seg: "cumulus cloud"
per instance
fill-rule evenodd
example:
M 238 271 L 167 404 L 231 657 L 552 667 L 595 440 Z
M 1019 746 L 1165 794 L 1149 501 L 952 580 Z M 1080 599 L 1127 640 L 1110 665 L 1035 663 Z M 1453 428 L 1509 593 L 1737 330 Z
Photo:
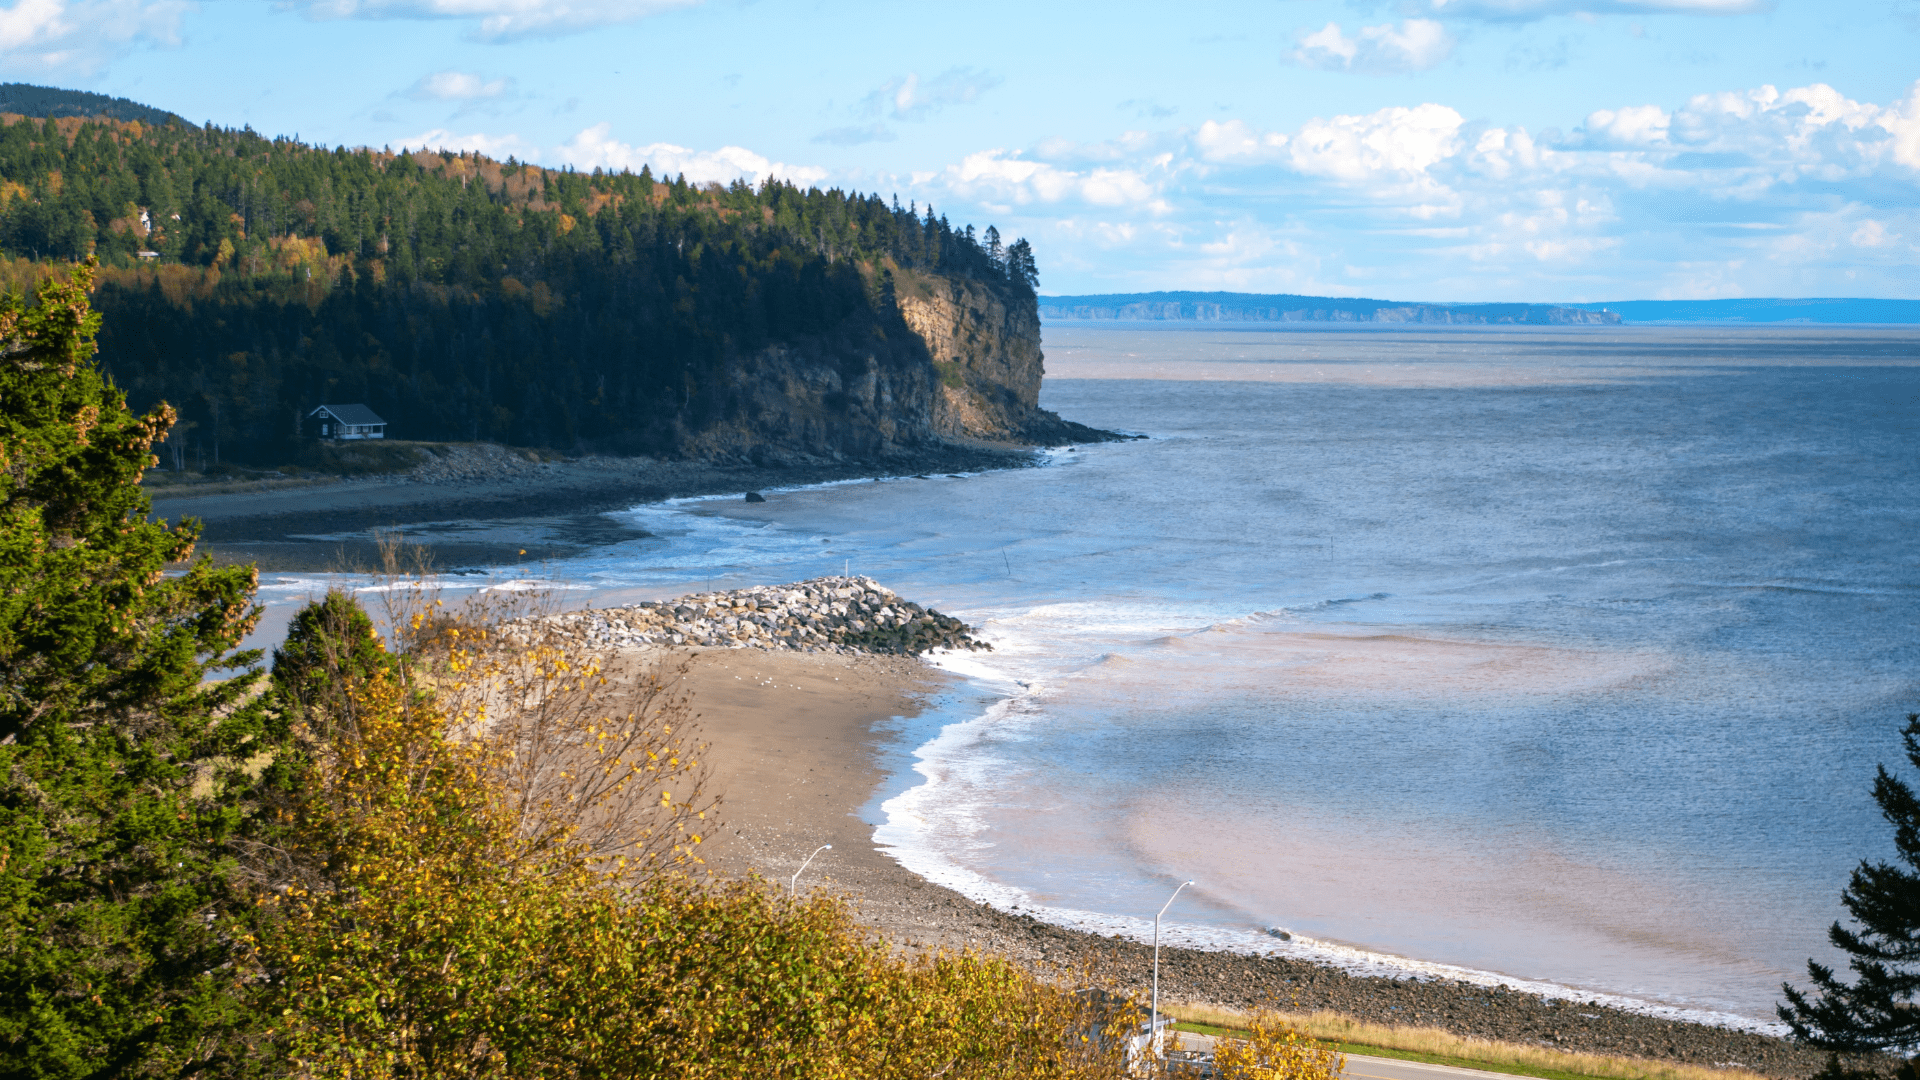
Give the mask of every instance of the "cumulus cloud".
M 1275 132 L 1258 132 L 1242 121 L 1236 119 L 1224 122 L 1206 121 L 1193 133 L 1192 143 L 1202 161 L 1217 163 L 1247 163 L 1278 160 L 1290 141 L 1286 134 Z
M 1361 27 L 1355 36 L 1348 37 L 1337 23 L 1330 22 L 1319 31 L 1301 33 L 1297 47 L 1288 57 L 1294 63 L 1325 70 L 1345 70 L 1381 74 L 1427 70 L 1446 60 L 1457 42 L 1438 21 L 1427 19 L 1408 19 L 1400 23 Z
M 1108 208 L 1137 208 L 1152 213 L 1166 208 L 1159 195 L 1170 160 L 1166 155 L 1128 167 L 1064 168 L 997 149 L 971 154 L 955 165 L 918 181 L 923 186 L 933 185 L 952 195 L 988 206 L 1025 206 L 1033 204 L 1074 205 Z
M 541 147 L 515 134 L 464 133 L 446 128 L 437 128 L 392 141 L 396 148 L 479 152 L 500 161 L 510 157 L 551 166 L 570 165 L 580 170 L 638 171 L 647 166 L 660 178 L 684 175 L 690 183 L 729 183 L 740 178 L 756 184 L 771 177 L 806 186 L 822 182 L 829 174 L 822 168 L 781 164 L 740 146 L 725 146 L 715 150 L 697 150 L 668 143 L 628 144 L 611 137 L 612 124 L 601 123 L 580 131 L 572 140 L 558 147 Z
M 697 150 L 666 143 L 655 143 L 637 146 L 613 140 L 609 122 L 585 129 L 556 152 L 561 160 L 582 169 L 599 168 L 636 171 L 649 166 L 657 177 L 684 175 L 692 183 L 727 183 L 740 178 L 756 184 L 772 177 L 805 186 L 819 183 L 827 177 L 826 169 L 775 162 L 739 146 L 727 146 L 714 150 Z
M 1851 243 L 1859 247 L 1881 247 L 1892 243 L 1895 238 L 1890 236 L 1884 224 L 1878 220 L 1868 219 L 1862 221 L 1850 236 Z
M 409 149 L 448 150 L 459 152 L 472 151 L 500 160 L 510 157 L 528 160 L 539 156 L 539 149 L 516 134 L 494 135 L 479 132 L 462 134 L 445 128 L 436 128 L 411 136 L 396 140 L 389 145 Z
M 1666 144 L 1672 117 L 1666 110 L 1654 105 L 1624 107 L 1613 110 L 1597 110 L 1588 116 L 1579 133 L 1592 146 L 1650 147 Z
M 443 71 L 424 76 L 407 91 L 405 96 L 422 101 L 470 101 L 500 97 L 509 92 L 511 80 L 504 78 L 488 80 L 478 75 L 455 71 Z
M 1344 115 L 1310 121 L 1289 141 L 1291 162 L 1302 173 L 1348 180 L 1388 177 L 1418 177 L 1459 150 L 1463 117 L 1450 107 L 1429 103 L 1410 108 L 1392 107 L 1363 115 Z
M 0 64 L 16 74 L 29 72 L 90 74 L 112 59 L 140 45 L 166 47 L 178 46 L 181 19 L 198 7 L 184 0 L 15 0 L 12 4 L 0 7 Z
M 1104 279 L 1109 261 L 1177 268 L 1179 276 L 1140 287 L 1284 287 L 1297 291 L 1389 290 L 1410 297 L 1563 300 L 1705 295 L 1912 295 L 1920 239 L 1920 81 L 1886 104 L 1853 100 L 1826 84 L 1713 92 L 1675 103 L 1624 102 L 1591 111 L 1569 136 L 1535 133 L 1517 125 L 1469 121 L 1453 108 L 1433 102 L 1316 118 L 1291 129 L 1267 130 L 1234 118 L 1161 133 L 1134 132 L 1105 144 L 1044 143 L 1026 152 L 986 151 L 914 178 L 905 190 L 963 215 L 974 213 L 1035 239 L 1044 263 Z
M 697 5 L 702 0 L 283 0 L 315 19 L 429 19 L 466 21 L 472 23 L 474 36 L 485 41 L 558 36 L 605 26 L 635 21 L 658 13 Z

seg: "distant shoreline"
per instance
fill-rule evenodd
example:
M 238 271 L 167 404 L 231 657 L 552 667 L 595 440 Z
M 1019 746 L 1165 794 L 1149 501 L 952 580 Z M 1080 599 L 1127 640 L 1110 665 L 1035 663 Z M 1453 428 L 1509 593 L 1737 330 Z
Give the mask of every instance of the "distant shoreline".
M 1353 297 L 1317 297 L 1287 294 L 1167 291 L 1163 292 L 1040 296 L 1038 302 L 1042 322 L 1206 323 L 1210 325 L 1244 323 L 1268 326 L 1310 326 L 1372 324 L 1436 326 L 1449 325 L 1779 325 L 1920 326 L 1920 299 L 1850 298 L 1768 298 L 1701 300 L 1632 300 L 1597 302 L 1510 303 L 1393 301 Z
M 1806 320 L 1753 321 L 1738 319 L 1712 320 L 1634 320 L 1611 324 L 1540 324 L 1516 323 L 1500 324 L 1388 322 L 1185 320 L 1100 319 L 1051 317 L 1042 319 L 1043 328 L 1094 328 L 1136 331 L 1177 331 L 1201 329 L 1216 331 L 1383 333 L 1435 332 L 1440 333 L 1488 332 L 1535 333 L 1562 332 L 1598 333 L 1652 329 L 1696 328 L 1705 330 L 1720 329 L 1809 330 L 1889 330 L 1920 332 L 1920 322 L 1825 322 Z
M 377 567 L 381 553 L 372 531 L 389 529 L 431 553 L 436 568 L 501 566 L 566 558 L 646 533 L 601 517 L 606 512 L 676 498 L 719 495 L 836 481 L 1031 467 L 1036 462 L 1033 448 L 980 444 L 910 450 L 886 459 L 771 467 L 653 459 L 588 457 L 573 461 L 492 465 L 449 476 L 342 479 L 302 486 L 238 485 L 204 495 L 157 490 L 151 516 L 161 520 L 200 519 L 204 528 L 198 550 L 222 564 L 255 563 L 264 571 L 327 572 Z M 484 536 L 465 535 L 454 526 L 479 522 L 499 523 Z

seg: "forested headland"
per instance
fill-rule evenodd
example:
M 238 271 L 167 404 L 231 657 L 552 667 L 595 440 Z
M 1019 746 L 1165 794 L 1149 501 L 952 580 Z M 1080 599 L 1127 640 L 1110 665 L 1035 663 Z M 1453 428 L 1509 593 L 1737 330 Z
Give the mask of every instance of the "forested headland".
M 781 401 L 758 380 L 811 386 L 807 408 L 779 420 L 792 446 L 856 457 L 942 436 L 942 392 L 969 397 L 949 413 L 975 417 L 979 403 L 1011 410 L 1002 435 L 1017 435 L 1038 390 L 1037 274 L 1030 247 L 879 196 L 767 183 L 702 186 L 641 173 L 557 170 L 465 153 L 331 148 L 216 126 L 5 114 L 0 123 L 0 285 L 19 289 L 91 254 L 102 261 L 93 305 L 105 316 L 99 362 L 137 410 L 170 402 L 197 458 L 273 465 L 295 457 L 304 414 L 320 403 L 366 403 L 388 421 L 391 438 L 505 443 L 574 451 L 689 453 L 740 447 Z M 932 356 L 925 326 L 910 327 L 895 289 L 908 286 L 974 314 L 991 307 L 1018 337 L 1031 322 L 1031 387 L 1003 387 L 1004 376 L 965 371 L 973 356 Z M 873 413 L 885 401 L 920 410 L 910 424 Z

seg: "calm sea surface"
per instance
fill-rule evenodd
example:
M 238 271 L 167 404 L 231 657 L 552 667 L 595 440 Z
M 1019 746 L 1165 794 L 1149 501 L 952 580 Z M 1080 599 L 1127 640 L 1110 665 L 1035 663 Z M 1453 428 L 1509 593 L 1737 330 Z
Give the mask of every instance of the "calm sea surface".
M 1180 880 L 1195 879 L 1168 917 L 1184 940 L 1330 956 L 1352 964 L 1447 965 L 1691 1009 L 1769 1018 L 1779 983 L 1819 956 L 1849 868 L 1889 844 L 1867 792 L 1874 763 L 1897 761 L 1899 725 L 1920 695 L 1920 332 L 1887 329 L 1663 328 L 1325 330 L 1109 329 L 1049 325 L 1045 405 L 1074 420 L 1152 437 L 1053 453 L 1043 469 L 796 489 L 751 506 L 730 498 L 639 508 L 626 515 L 657 534 L 559 568 L 577 583 L 608 591 L 784 581 L 850 568 L 980 625 L 996 651 L 949 662 L 974 681 L 922 726 L 884 806 L 880 837 L 907 866 L 979 897 L 1096 929 L 1138 931 Z

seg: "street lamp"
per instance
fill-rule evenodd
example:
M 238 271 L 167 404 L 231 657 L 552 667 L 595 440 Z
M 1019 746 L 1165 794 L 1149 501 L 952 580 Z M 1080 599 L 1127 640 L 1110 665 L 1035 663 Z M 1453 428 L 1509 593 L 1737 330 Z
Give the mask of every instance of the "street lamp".
M 803 862 L 790 881 L 790 894 L 797 899 L 797 879 L 814 857 L 821 851 L 832 849 L 832 844 L 824 844 L 814 850 Z
M 1159 1045 L 1157 1035 L 1159 951 L 1160 953 L 1159 936 L 1161 918 L 1171 906 L 1181 890 L 1195 882 L 1188 880 L 1181 884 L 1156 916 L 1154 922 L 1154 955 L 1152 981 L 1151 1015 L 1148 1036 L 1149 1044 L 1157 1055 Z

